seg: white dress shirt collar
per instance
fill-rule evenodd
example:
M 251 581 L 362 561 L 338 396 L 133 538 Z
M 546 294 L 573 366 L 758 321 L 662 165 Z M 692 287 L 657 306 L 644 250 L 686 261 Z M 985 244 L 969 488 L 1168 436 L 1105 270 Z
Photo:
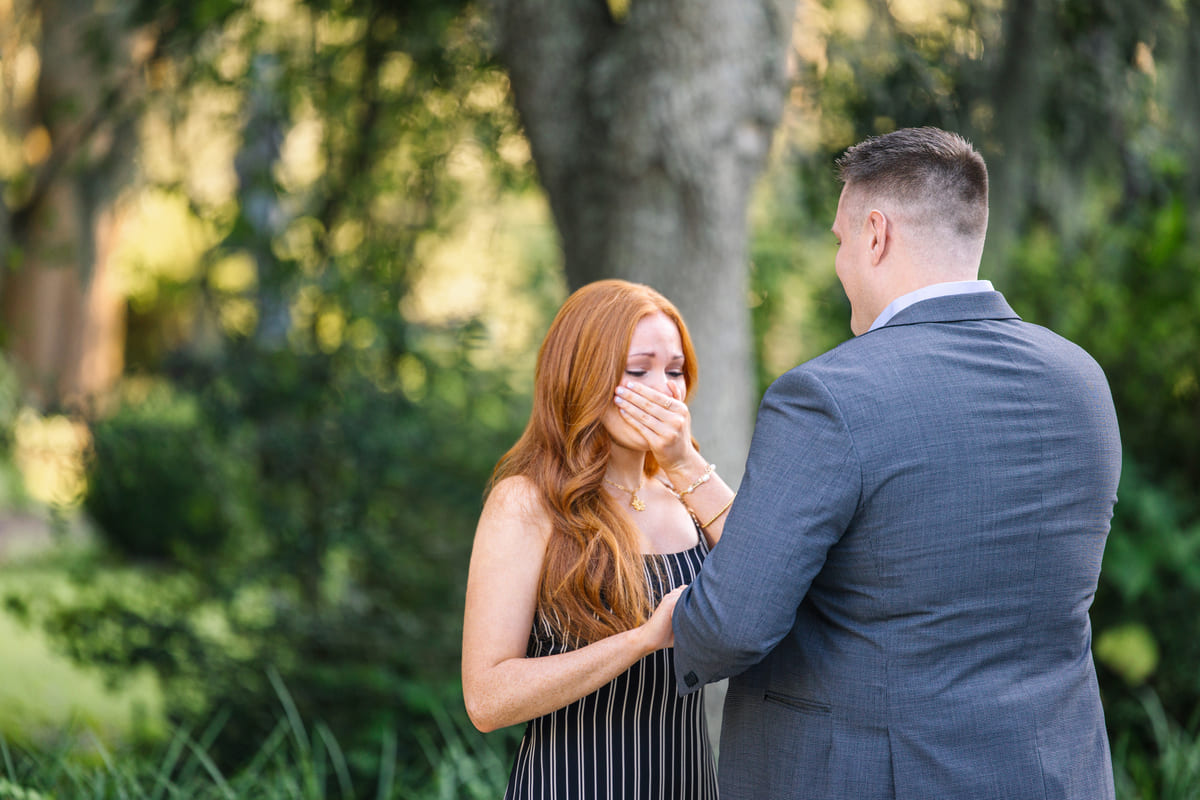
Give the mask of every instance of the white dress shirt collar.
M 874 330 L 887 324 L 897 313 L 911 305 L 921 301 L 937 297 L 973 293 L 994 291 L 993 286 L 989 280 L 970 280 L 935 283 L 918 289 L 896 298 L 882 311 L 872 324 L 869 330 Z

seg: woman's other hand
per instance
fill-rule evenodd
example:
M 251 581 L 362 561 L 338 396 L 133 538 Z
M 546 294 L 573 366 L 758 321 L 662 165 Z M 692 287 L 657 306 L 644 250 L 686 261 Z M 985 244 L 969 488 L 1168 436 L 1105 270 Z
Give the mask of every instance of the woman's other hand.
M 641 630 L 645 638 L 645 649 L 648 654 L 664 648 L 673 647 L 674 639 L 672 620 L 674 608 L 681 594 L 687 585 L 676 588 L 663 597 L 647 622 L 642 625 Z

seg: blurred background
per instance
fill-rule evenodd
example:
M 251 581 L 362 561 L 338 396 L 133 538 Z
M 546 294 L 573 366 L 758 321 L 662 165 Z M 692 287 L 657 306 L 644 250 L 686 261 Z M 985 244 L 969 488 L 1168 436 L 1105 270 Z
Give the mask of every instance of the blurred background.
M 458 673 L 463 592 L 473 530 L 490 469 L 525 425 L 537 345 L 569 289 L 604 276 L 651 282 L 681 307 L 702 355 L 696 435 L 733 481 L 740 471 L 758 397 L 777 374 L 849 337 L 849 309 L 833 272 L 834 157 L 865 136 L 924 123 L 964 132 L 989 160 L 993 214 L 983 272 L 1022 315 L 1083 345 L 1106 369 L 1117 405 L 1126 456 L 1119 500 L 1091 618 L 1120 798 L 1200 797 L 1200 172 L 1200 3 L 1195 0 L 697 0 L 683 8 L 666 0 L 254 0 L 0 0 L 0 797 L 500 797 L 518 728 L 482 737 L 465 721 Z

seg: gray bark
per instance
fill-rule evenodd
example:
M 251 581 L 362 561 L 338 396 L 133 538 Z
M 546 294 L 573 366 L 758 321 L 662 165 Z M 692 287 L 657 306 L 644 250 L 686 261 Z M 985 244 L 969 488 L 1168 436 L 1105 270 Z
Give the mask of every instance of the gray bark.
M 1031 172 L 1035 154 L 1035 142 L 1030 135 L 1044 102 L 1046 79 L 1046 60 L 1028 57 L 1032 53 L 1042 52 L 1045 44 L 1043 31 L 1048 28 L 1045 4 L 1035 0 L 1014 0 L 1006 4 L 1003 21 L 1005 46 L 1001 51 L 990 95 L 995 98 L 997 126 L 996 137 L 1002 146 L 1002 155 L 989 159 L 990 202 L 987 249 L 982 277 L 1001 281 L 1008 252 L 1017 234 L 1017 225 L 1022 209 L 1029 205 L 1030 198 L 1024 191 L 1035 183 Z
M 510 76 L 514 96 L 560 236 L 566 274 L 572 289 L 596 279 L 618 277 L 650 284 L 670 298 L 682 311 L 697 346 L 701 379 L 693 409 L 694 431 L 705 453 L 732 485 L 739 483 L 756 406 L 748 303 L 747 209 L 755 181 L 763 168 L 788 88 L 785 64 L 793 24 L 794 0 L 689 0 L 632 0 L 626 19 L 617 23 L 602 0 L 492 0 L 498 54 Z

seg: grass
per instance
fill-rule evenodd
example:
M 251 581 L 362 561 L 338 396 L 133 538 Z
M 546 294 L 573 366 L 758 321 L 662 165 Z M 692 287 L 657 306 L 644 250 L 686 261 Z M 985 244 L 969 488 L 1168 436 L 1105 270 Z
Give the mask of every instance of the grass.
M 1146 690 L 1140 698 L 1150 723 L 1156 751 L 1150 755 L 1131 751 L 1128 736 L 1119 737 L 1113 752 L 1118 800 L 1195 800 L 1200 797 L 1200 731 L 1190 731 L 1179 725 L 1167 715 L 1158 698 L 1152 691 Z
M 7 800 L 290 800 L 471 800 L 502 797 L 509 763 L 498 738 L 481 737 L 444 713 L 438 715 L 439 741 L 429 740 L 427 750 L 434 776 L 422 786 L 400 784 L 394 757 L 395 736 L 383 738 L 383 767 L 374 784 L 356 795 L 342 751 L 326 727 L 301 721 L 283 685 L 274 679 L 281 703 L 280 722 L 245 769 L 226 776 L 208 755 L 206 748 L 226 721 L 219 721 L 195 737 L 187 730 L 178 730 L 152 755 L 134 755 L 100 750 L 101 759 L 83 764 L 70 749 L 36 751 L 15 747 L 0 736 L 0 798 Z M 1118 800 L 1195 800 L 1200 782 L 1200 737 L 1185 732 L 1156 712 L 1154 701 L 1148 701 L 1147 710 L 1155 727 L 1159 752 L 1154 765 L 1143 764 L 1135 781 L 1119 760 L 1116 766 Z
M 75 745 L 86 751 L 95 751 L 97 746 L 113 747 L 127 741 L 160 738 L 166 735 L 162 712 L 163 699 L 155 678 L 148 672 L 132 675 L 118 688 L 110 687 L 99 670 L 82 667 L 52 648 L 47 636 L 36 626 L 26 626 L 8 613 L 0 612 L 0 736 L 25 746 L 46 747 L 63 738 L 63 731 L 86 731 L 88 735 L 75 738 Z M 11 594 L 25 595 L 68 591 L 69 582 L 59 569 L 28 566 L 0 568 L 0 600 Z
M 180 728 L 156 753 L 146 756 L 100 750 L 100 759 L 92 763 L 82 763 L 70 749 L 38 751 L 12 746 L 0 736 L 0 797 L 4 800 L 299 800 L 400 800 L 471 800 L 501 797 L 504 791 L 508 765 L 496 739 L 485 739 L 443 713 L 438 715 L 441 742 L 429 741 L 427 752 L 433 767 L 433 778 L 424 786 L 402 785 L 395 760 L 395 734 L 382 738 L 382 769 L 366 792 L 356 794 L 340 747 L 328 729 L 319 723 L 310 726 L 300 719 L 282 683 L 272 677 L 282 705 L 280 722 L 248 765 L 233 776 L 224 774 L 206 751 L 226 720 L 219 720 L 198 736 Z

